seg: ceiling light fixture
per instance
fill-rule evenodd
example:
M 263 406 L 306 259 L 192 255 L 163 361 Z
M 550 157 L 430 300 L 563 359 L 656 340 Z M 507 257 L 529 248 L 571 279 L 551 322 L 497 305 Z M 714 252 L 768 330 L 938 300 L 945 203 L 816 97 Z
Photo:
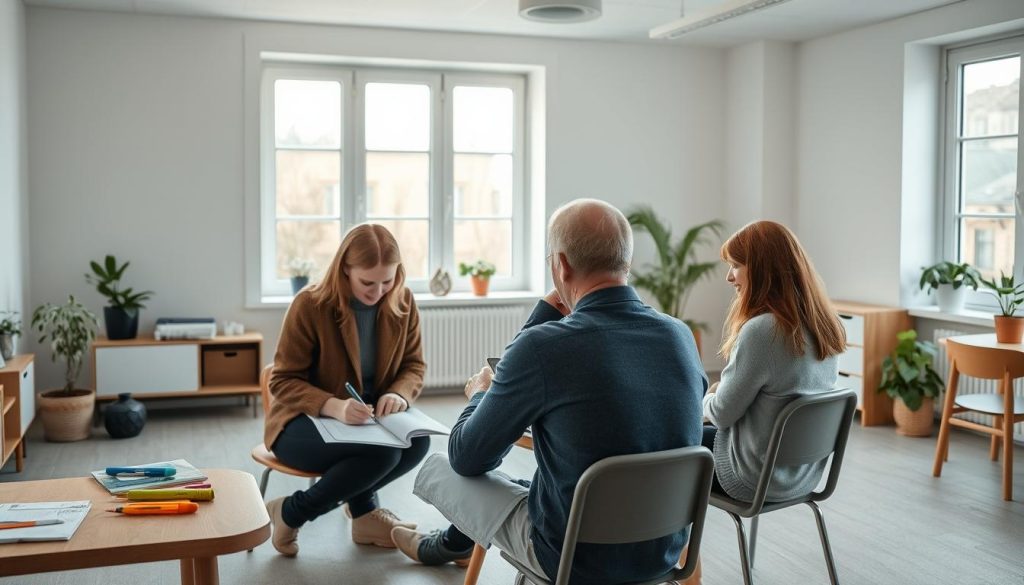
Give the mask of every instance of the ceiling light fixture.
M 600 17 L 602 12 L 602 0 L 519 0 L 519 13 L 521 17 L 530 20 L 548 23 L 573 23 L 589 21 Z
M 789 0 L 734 0 L 709 11 L 704 11 L 688 16 L 684 16 L 664 25 L 652 28 L 649 32 L 649 37 L 653 39 L 675 39 L 689 32 L 788 1 Z

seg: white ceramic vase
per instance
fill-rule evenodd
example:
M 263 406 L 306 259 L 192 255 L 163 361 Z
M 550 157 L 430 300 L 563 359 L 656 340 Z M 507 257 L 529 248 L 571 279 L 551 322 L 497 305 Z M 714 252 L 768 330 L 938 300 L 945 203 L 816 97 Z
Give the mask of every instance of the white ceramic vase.
M 962 286 L 956 289 L 950 284 L 941 284 L 935 291 L 938 306 L 940 311 L 944 313 L 957 313 L 963 309 L 965 301 L 967 286 Z

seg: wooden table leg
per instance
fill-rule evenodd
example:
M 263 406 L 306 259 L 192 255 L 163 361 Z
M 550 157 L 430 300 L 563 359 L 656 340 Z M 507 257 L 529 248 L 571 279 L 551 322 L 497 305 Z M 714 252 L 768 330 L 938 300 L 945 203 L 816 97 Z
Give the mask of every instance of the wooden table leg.
M 478 579 L 486 556 L 486 548 L 475 543 L 464 581 L 464 585 L 476 585 Z
M 24 449 L 25 438 L 23 437 L 16 448 L 16 471 L 20 473 L 23 469 Z
M 190 558 L 180 559 L 181 585 L 195 585 L 194 568 L 193 559 Z
M 219 585 L 219 579 L 217 557 L 204 557 L 193 559 L 195 579 L 195 585 Z

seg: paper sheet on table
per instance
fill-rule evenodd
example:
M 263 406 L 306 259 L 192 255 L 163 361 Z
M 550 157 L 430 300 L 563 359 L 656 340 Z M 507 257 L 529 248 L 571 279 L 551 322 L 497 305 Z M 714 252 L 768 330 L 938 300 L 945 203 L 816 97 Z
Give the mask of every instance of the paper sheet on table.
M 0 522 L 59 519 L 64 521 L 60 524 L 56 524 L 22 528 L 0 530 L 0 544 L 20 542 L 49 541 L 66 541 L 70 539 L 87 515 L 91 507 L 91 501 L 80 501 L 24 503 L 10 503 L 0 504 Z

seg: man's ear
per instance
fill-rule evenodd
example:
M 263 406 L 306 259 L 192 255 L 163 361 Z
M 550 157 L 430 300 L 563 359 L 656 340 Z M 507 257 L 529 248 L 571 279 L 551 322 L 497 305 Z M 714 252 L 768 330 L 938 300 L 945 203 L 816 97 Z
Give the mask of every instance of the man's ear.
M 569 263 L 565 254 L 560 251 L 557 255 L 556 270 L 558 270 L 561 281 L 565 282 L 572 278 L 574 274 L 573 269 Z

